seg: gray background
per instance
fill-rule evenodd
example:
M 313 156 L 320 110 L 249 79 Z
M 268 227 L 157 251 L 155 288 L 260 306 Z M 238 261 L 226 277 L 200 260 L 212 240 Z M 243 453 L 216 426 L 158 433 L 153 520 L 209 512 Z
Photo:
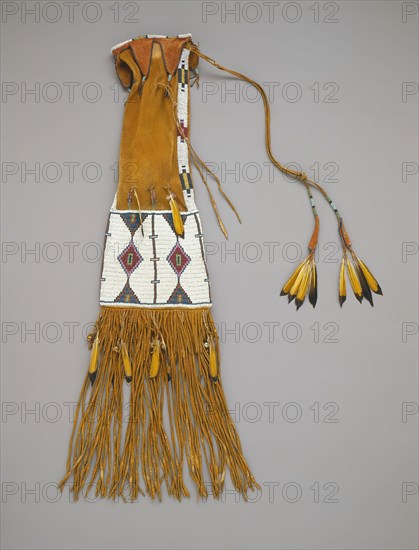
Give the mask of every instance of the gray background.
M 2 542 L 4 548 L 155 548 L 412 549 L 417 547 L 418 484 L 417 299 L 417 174 L 403 178 L 403 162 L 414 171 L 418 150 L 418 15 L 402 15 L 418 6 L 413 2 L 281 2 L 271 19 L 267 3 L 122 2 L 100 2 L 101 13 L 95 23 L 95 5 L 84 13 L 76 6 L 72 22 L 64 5 L 54 2 L 38 19 L 22 17 L 23 2 L 3 2 L 18 11 L 2 24 L 1 58 L 3 83 L 14 83 L 2 101 L 3 356 L 2 365 Z M 117 160 L 125 94 L 117 81 L 109 48 L 118 42 L 146 33 L 174 35 L 190 31 L 205 54 L 264 83 L 275 83 L 272 110 L 273 148 L 281 162 L 299 162 L 311 177 L 313 163 L 319 163 L 322 182 L 335 164 L 338 168 L 337 181 L 325 184 L 341 210 L 355 248 L 377 276 L 385 292 L 373 308 L 358 303 L 350 292 L 342 311 L 337 300 L 339 255 L 334 215 L 320 199 L 319 300 L 315 311 L 306 303 L 298 313 L 277 295 L 305 249 L 313 224 L 304 188 L 269 170 L 264 148 L 262 105 L 249 90 L 201 61 L 201 88 L 191 90 L 192 143 L 204 160 L 231 168 L 238 162 L 241 177 L 226 175 L 224 186 L 244 219 L 241 227 L 220 196 L 215 194 L 231 238 L 224 243 L 204 188 L 196 174 L 194 182 L 206 238 L 214 304 L 213 315 L 220 329 L 224 386 L 247 456 L 263 491 L 248 503 L 228 492 L 222 501 L 199 502 L 194 496 L 180 504 L 165 496 L 161 504 L 144 499 L 134 505 L 92 500 L 71 504 L 68 490 L 58 497 L 55 485 L 64 472 L 70 428 L 68 403 L 76 402 L 89 357 L 82 330 L 97 317 L 100 264 L 94 244 L 102 245 L 104 229 L 115 186 L 113 166 Z M 23 175 L 25 163 L 29 169 L 39 162 L 39 176 Z M 81 171 L 96 162 L 103 174 L 96 182 L 94 170 Z M 77 162 L 72 182 L 64 163 Z M 78 83 L 71 102 L 66 82 Z M 39 82 L 39 97 L 24 94 Z M 91 81 L 103 96 L 93 100 Z M 271 338 L 268 323 L 279 323 Z M 226 86 L 240 96 L 224 95 Z M 74 339 L 69 334 L 68 323 L 74 323 Z M 61 171 L 54 182 L 54 162 Z M 267 243 L 273 243 L 274 254 L 269 256 Z M 225 15 L 222 4 L 236 15 Z M 237 336 L 225 333 L 236 326 Z M 63 96 L 53 101 L 57 89 Z

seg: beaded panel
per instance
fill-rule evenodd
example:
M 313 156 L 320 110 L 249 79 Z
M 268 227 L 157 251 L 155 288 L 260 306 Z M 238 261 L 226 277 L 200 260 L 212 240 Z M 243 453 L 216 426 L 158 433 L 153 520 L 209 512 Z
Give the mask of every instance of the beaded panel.
M 174 230 L 171 211 L 142 211 L 144 236 L 141 231 L 139 211 L 131 211 L 111 210 L 105 244 L 100 296 L 100 304 L 106 306 L 160 307 L 211 306 L 210 291 L 199 211 L 181 213 L 184 224 L 184 237 L 179 237 Z

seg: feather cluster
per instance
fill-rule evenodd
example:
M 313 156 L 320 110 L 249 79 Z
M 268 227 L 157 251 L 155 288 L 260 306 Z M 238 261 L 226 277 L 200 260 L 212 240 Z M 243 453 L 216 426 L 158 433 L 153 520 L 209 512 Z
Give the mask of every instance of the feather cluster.
M 373 307 L 373 304 L 372 292 L 381 295 L 383 294 L 380 286 L 375 278 L 369 269 L 362 260 L 359 259 L 351 250 L 352 258 L 352 262 L 345 253 L 340 267 L 339 286 L 339 300 L 341 308 L 346 299 L 346 278 L 345 273 L 348 274 L 350 285 L 357 300 L 361 303 L 364 297 Z
M 317 300 L 317 271 L 314 258 L 314 254 L 310 253 L 308 257 L 298 266 L 292 275 L 285 284 L 281 291 L 281 296 L 288 295 L 288 301 L 290 302 L 295 299 L 296 308 L 299 309 L 304 302 L 304 301 L 308 292 L 309 300 L 313 307 L 315 307 Z

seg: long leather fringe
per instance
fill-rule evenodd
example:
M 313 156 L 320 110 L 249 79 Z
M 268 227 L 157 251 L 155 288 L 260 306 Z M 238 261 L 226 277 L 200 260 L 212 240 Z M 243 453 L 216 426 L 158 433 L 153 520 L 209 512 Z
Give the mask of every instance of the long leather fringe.
M 248 490 L 259 488 L 244 458 L 236 429 L 230 417 L 220 380 L 214 381 L 210 376 L 209 347 L 204 344 L 212 337 L 218 355 L 218 338 L 209 308 L 184 309 L 180 308 L 154 309 L 102 307 L 95 329 L 100 333 L 97 375 L 92 386 L 87 372 L 76 411 L 67 462 L 67 472 L 60 485 L 62 490 L 72 475 L 71 487 L 75 499 L 94 488 L 96 496 L 134 500 L 142 493 L 161 500 L 163 483 L 167 488 L 167 492 L 178 500 L 190 494 L 184 480 L 185 458 L 189 473 L 196 486 L 198 495 L 220 497 L 228 468 L 234 488 L 246 499 Z M 132 365 L 132 381 L 130 387 L 129 414 L 124 404 L 124 370 L 119 346 L 121 341 L 126 344 Z M 151 345 L 157 333 L 166 346 L 157 376 L 150 378 Z

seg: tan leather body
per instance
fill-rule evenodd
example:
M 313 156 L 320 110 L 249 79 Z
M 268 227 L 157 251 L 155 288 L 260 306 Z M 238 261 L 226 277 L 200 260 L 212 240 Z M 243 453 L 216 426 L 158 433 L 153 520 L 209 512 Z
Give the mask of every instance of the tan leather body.
M 117 209 L 129 209 L 127 199 L 131 188 L 136 187 L 142 210 L 154 209 L 161 210 L 170 210 L 168 199 L 169 190 L 174 194 L 180 210 L 186 210 L 179 173 L 177 154 L 177 129 L 173 102 L 162 87 L 155 84 L 159 83 L 170 86 L 173 98 L 177 98 L 178 82 L 177 69 L 182 49 L 190 39 L 180 38 L 138 38 L 113 51 L 117 73 L 123 86 L 131 89 L 125 104 L 119 159 L 119 178 L 117 190 Z M 150 188 L 154 188 L 155 202 L 153 207 Z M 197 58 L 191 58 L 192 63 L 197 64 Z M 131 207 L 136 209 L 138 205 L 134 202 Z M 172 78 L 168 79 L 170 73 Z

